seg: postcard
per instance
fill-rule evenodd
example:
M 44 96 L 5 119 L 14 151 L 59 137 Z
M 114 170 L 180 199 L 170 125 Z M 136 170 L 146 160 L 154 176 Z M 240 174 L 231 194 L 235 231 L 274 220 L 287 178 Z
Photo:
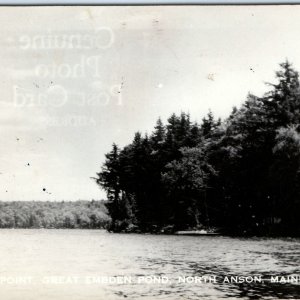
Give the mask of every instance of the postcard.
M 122 299 L 151 300 L 208 299 L 300 299 L 300 201 L 300 24 L 300 5 L 232 5 L 228 6 L 216 5 L 120 5 L 112 6 L 0 6 L 0 130 L 0 298 L 10 300 L 117 300 Z

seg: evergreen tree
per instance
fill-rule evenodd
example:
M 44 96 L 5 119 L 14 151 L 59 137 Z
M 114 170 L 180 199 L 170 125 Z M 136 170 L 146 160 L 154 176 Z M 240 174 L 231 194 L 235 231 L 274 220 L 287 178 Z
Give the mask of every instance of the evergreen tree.
M 239 108 L 234 107 L 229 117 L 223 120 L 216 120 L 211 111 L 203 118 L 201 124 L 191 123 L 189 114 L 172 114 L 165 126 L 159 118 L 150 137 L 136 133 L 132 142 L 121 150 L 115 144 L 112 151 L 106 155 L 106 160 L 97 178 L 97 182 L 107 193 L 108 201 L 107 205 L 112 221 L 112 231 L 133 229 L 156 232 L 169 225 L 176 229 L 195 228 L 201 226 L 216 226 L 234 234 L 250 234 L 281 233 L 300 234 L 296 228 L 299 212 L 300 132 L 299 128 L 300 118 L 300 87 L 298 74 L 287 61 L 279 65 L 280 69 L 276 74 L 278 83 L 269 85 L 273 88 L 262 97 L 249 94 L 244 104 Z

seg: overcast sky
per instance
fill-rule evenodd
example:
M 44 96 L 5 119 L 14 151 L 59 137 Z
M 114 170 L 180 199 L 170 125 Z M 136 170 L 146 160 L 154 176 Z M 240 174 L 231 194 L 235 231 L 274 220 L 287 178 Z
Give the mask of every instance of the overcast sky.
M 98 171 L 113 142 L 123 146 L 130 142 L 136 130 L 150 133 L 159 115 L 165 121 L 172 112 L 190 112 L 192 120 L 200 121 L 210 108 L 216 116 L 226 117 L 234 105 L 239 106 L 246 98 L 248 91 L 260 95 L 267 90 L 264 81 L 274 81 L 274 73 L 279 63 L 288 58 L 294 65 L 296 69 L 300 69 L 300 6 L 217 7 L 185 6 L 128 7 L 46 7 L 0 8 L 0 91 L 0 131 L 0 200 L 52 200 L 103 199 L 105 195 L 90 178 Z

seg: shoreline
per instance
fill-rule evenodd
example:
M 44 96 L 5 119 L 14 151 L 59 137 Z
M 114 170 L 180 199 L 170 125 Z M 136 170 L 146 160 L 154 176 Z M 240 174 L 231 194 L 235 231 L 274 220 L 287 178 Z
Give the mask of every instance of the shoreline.
M 270 239 L 276 238 L 281 239 L 300 239 L 300 236 L 295 236 L 289 235 L 291 236 L 279 235 L 262 235 L 240 234 L 228 234 L 224 233 L 212 234 L 183 234 L 171 233 L 149 232 L 123 232 L 125 231 L 116 232 L 110 231 L 104 228 L 0 228 L 0 233 L 2 229 L 3 230 L 39 230 L 44 231 L 48 230 L 52 231 L 59 230 L 63 231 L 68 230 L 79 230 L 86 231 L 91 230 L 96 231 L 96 230 L 100 231 L 104 231 L 110 234 L 120 234 L 124 235 L 128 234 L 141 235 L 151 235 L 160 236 L 162 235 L 167 236 L 190 237 L 197 237 L 201 238 L 203 237 L 216 238 L 220 237 L 227 238 L 251 238 L 255 239 L 256 238 L 261 239 L 265 238 Z

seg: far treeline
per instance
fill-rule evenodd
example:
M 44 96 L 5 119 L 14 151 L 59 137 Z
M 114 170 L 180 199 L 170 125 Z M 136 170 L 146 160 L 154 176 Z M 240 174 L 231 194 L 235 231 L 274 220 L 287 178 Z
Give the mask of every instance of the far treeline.
M 107 214 L 107 210 L 103 201 L 89 201 L 59 202 L 27 201 L 15 201 L 13 202 L 0 202 L 0 228 L 54 228 L 58 229 L 63 228 L 69 228 L 92 229 L 106 228 L 110 222 L 110 218 Z
M 229 234 L 300 236 L 300 86 L 298 73 L 294 70 L 289 62 L 280 64 L 280 70 L 276 73 L 277 83 L 273 84 L 269 83 L 270 91 L 260 98 L 250 93 L 241 108 L 234 107 L 229 117 L 224 120 L 216 120 L 211 112 L 198 124 L 191 121 L 188 114 L 172 115 L 164 125 L 159 118 L 151 135 L 142 135 L 139 131 L 135 135 L 132 143 L 120 149 L 114 144 L 110 153 L 106 154 L 106 160 L 96 178 L 96 182 L 106 191 L 108 200 L 107 207 L 112 220 L 110 230 L 116 232 L 172 232 L 185 229 L 216 228 L 221 232 Z

